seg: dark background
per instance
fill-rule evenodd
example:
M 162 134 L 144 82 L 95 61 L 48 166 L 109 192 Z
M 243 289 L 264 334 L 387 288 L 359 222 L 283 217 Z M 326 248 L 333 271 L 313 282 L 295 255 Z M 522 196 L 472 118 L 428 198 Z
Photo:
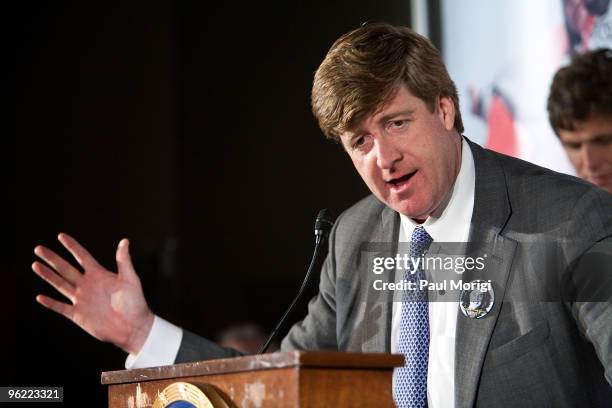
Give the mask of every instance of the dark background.
M 8 196 L 13 208 L 7 217 L 15 238 L 7 248 L 12 262 L 4 269 L 0 386 L 63 385 L 66 405 L 106 406 L 106 390 L 100 384 L 100 371 L 123 369 L 125 354 L 113 346 L 99 342 L 62 317 L 43 308 L 33 300 L 39 292 L 61 297 L 30 270 L 35 245 L 44 244 L 67 256 L 55 237 L 61 230 L 74 236 L 112 271 L 116 246 L 122 237 L 131 238 L 133 258 L 152 311 L 173 322 L 210 338 L 230 323 L 253 320 L 270 330 L 298 289 L 313 249 L 313 221 L 319 209 L 327 206 L 336 214 L 369 193 L 340 147 L 324 138 L 310 112 L 309 97 L 313 73 L 336 38 L 366 21 L 379 20 L 408 25 L 410 21 L 410 1 L 330 1 L 270 3 L 254 2 L 46 2 L 22 4 L 5 11 L 10 75 L 5 77 L 15 130 L 4 135 L 11 169 Z M 303 317 L 304 307 L 294 319 Z

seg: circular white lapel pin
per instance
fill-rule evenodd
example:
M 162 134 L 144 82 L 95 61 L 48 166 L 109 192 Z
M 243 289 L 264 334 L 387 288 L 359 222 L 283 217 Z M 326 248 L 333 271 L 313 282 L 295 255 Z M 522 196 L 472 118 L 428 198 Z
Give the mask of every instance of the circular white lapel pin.
M 493 307 L 494 303 L 494 292 L 490 281 L 478 280 L 474 280 L 468 284 L 470 288 L 463 289 L 461 293 L 459 305 L 464 315 L 470 318 L 479 319 L 487 315 Z

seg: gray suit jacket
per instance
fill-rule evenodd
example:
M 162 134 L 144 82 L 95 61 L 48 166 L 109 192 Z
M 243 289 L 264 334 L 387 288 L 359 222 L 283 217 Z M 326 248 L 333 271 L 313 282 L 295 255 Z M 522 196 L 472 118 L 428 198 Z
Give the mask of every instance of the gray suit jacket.
M 552 406 L 610 406 L 612 394 L 612 196 L 581 180 L 486 150 L 470 142 L 476 169 L 475 199 L 470 232 L 469 255 L 487 253 L 489 261 L 484 271 L 472 271 L 464 273 L 463 280 L 492 279 L 496 301 L 490 313 L 481 319 L 467 318 L 458 310 L 455 351 L 455 401 L 457 407 L 486 406 Z M 291 329 L 282 343 L 282 350 L 335 350 L 359 352 L 390 352 L 392 302 L 378 292 L 371 290 L 371 243 L 389 243 L 391 254 L 398 239 L 400 223 L 399 215 L 371 195 L 345 211 L 337 220 L 330 236 L 329 253 L 322 270 L 319 294 L 310 302 L 308 315 Z M 221 348 L 185 330 L 176 362 L 181 362 L 238 355 L 235 351 Z

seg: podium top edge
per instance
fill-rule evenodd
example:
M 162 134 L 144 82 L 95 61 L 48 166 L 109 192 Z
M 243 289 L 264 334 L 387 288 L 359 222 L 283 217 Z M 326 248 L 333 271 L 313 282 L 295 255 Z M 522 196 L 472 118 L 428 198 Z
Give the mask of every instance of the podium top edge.
M 380 369 L 390 369 L 404 364 L 404 357 L 398 354 L 376 353 L 361 353 L 310 351 L 291 351 L 202 361 L 147 368 L 103 372 L 101 376 L 101 383 L 106 385 L 175 378 L 232 373 L 250 371 L 277 369 L 293 367 L 314 368 Z

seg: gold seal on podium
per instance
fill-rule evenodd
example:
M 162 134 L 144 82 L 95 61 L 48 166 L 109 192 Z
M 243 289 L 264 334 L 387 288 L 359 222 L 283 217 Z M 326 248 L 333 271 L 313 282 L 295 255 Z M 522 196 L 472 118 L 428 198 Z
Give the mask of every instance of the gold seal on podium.
M 204 384 L 197 386 L 193 384 L 185 382 L 176 382 L 169 385 L 160 392 L 158 394 L 152 406 L 154 408 L 230 408 L 227 404 L 221 397 L 212 385 Z

